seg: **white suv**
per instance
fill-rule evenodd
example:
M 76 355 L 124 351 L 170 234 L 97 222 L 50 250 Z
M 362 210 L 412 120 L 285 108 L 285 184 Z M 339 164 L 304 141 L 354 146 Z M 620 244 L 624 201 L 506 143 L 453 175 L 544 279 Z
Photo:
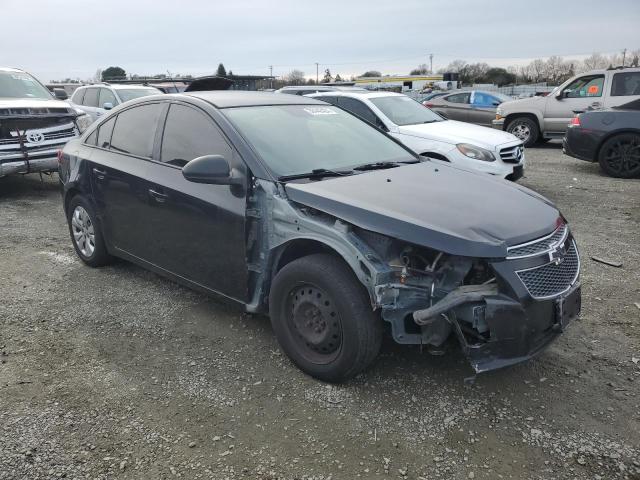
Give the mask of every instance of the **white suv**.
M 110 84 L 105 83 L 94 85 L 81 87 L 75 90 L 70 100 L 73 105 L 81 109 L 91 116 L 94 121 L 107 111 L 124 102 L 144 96 L 162 94 L 160 90 L 150 86 L 119 84 Z
M 559 139 L 563 137 L 574 114 L 581 111 L 619 106 L 640 98 L 640 68 L 625 68 L 620 67 L 604 70 L 595 70 L 575 76 L 568 80 L 544 97 L 535 97 L 502 103 L 497 109 L 493 127 L 512 133 L 522 140 L 526 146 L 531 146 L 539 140 Z
M 420 155 L 447 162 L 466 170 L 487 173 L 516 181 L 523 175 L 525 162 L 524 149 L 521 141 L 513 135 L 486 127 L 446 119 L 405 95 L 388 92 L 356 92 L 335 91 L 313 94 L 308 96 L 333 104 L 359 117 L 386 132 Z

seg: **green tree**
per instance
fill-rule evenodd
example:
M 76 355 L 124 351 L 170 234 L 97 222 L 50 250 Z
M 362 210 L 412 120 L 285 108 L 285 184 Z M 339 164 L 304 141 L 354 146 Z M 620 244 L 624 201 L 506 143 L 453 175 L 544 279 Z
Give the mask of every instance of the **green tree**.
M 516 75 L 509 73 L 506 69 L 494 67 L 489 69 L 483 77 L 476 79 L 477 81 L 496 84 L 498 86 L 502 86 L 515 83 L 516 79 Z
M 331 82 L 333 77 L 332 76 L 330 70 L 330 69 L 326 68 L 324 76 L 322 80 L 323 83 L 327 83 Z
M 227 75 L 226 70 L 223 64 L 221 62 L 218 66 L 216 75 L 219 76 L 225 77 Z
M 377 71 L 366 71 L 360 76 L 363 77 L 380 77 L 382 76 L 381 72 Z
M 337 82 L 341 82 L 342 80 L 341 76 L 338 74 L 336 74 L 334 81 Z
M 124 69 L 120 67 L 116 66 L 110 66 L 101 72 L 101 77 L 102 81 L 107 81 L 113 79 L 121 79 L 126 78 L 126 73 Z
M 429 67 L 425 64 L 421 64 L 416 68 L 410 71 L 410 75 L 424 75 L 430 73 Z

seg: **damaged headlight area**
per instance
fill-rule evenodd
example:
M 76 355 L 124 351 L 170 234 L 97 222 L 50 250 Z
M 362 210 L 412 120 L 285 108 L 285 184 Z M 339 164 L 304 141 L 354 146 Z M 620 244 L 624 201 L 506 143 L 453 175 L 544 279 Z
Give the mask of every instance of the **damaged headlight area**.
M 90 115 L 83 113 L 76 117 L 75 122 L 78 129 L 79 133 L 83 133 L 92 123 L 93 121 Z

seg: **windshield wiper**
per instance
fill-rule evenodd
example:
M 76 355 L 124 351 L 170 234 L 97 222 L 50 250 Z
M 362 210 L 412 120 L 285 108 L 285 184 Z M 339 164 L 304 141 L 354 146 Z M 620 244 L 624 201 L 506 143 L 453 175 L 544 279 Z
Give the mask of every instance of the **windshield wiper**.
M 366 170 L 370 170 L 391 168 L 399 166 L 403 164 L 410 164 L 419 163 L 421 160 L 409 160 L 405 161 L 394 161 L 374 162 L 361 165 L 354 168 L 354 170 L 360 170 L 358 171 Z
M 296 174 L 287 175 L 279 176 L 278 179 L 280 181 L 284 181 L 307 178 L 318 178 L 336 176 L 345 176 L 350 175 L 354 172 L 351 170 L 333 170 L 320 168 L 318 169 L 314 169 L 309 172 Z

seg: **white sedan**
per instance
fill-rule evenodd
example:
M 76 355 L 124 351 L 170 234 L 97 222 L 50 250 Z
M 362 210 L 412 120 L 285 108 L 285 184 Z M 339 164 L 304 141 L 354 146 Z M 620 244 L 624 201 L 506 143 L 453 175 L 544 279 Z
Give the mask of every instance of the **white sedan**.
M 447 162 L 467 170 L 487 173 L 516 181 L 523 175 L 525 162 L 524 148 L 521 140 L 511 134 L 491 128 L 446 119 L 405 95 L 388 92 L 356 92 L 334 91 L 307 95 L 340 107 L 383 130 L 420 155 Z

